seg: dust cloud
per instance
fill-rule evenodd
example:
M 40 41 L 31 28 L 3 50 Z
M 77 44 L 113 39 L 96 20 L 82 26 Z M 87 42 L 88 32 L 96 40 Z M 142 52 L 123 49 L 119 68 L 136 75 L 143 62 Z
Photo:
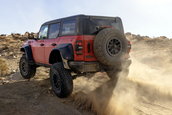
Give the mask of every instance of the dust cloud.
M 137 41 L 134 39 L 132 39 L 133 43 L 132 44 L 131 57 L 132 63 L 130 67 L 130 71 L 128 77 L 123 75 L 121 72 L 118 76 L 119 76 L 118 82 L 110 80 L 105 73 L 96 73 L 93 77 L 89 78 L 83 78 L 85 77 L 78 78 L 74 81 L 75 87 L 75 92 L 73 96 L 74 102 L 78 107 L 80 109 L 84 109 L 92 111 L 99 115 L 128 115 L 149 114 L 153 115 L 162 114 L 172 114 L 172 110 L 170 109 L 172 106 L 172 102 L 169 100 L 172 100 L 172 70 L 171 72 L 172 66 L 172 51 L 170 48 L 172 45 L 172 41 L 168 39 L 163 40 L 159 39 L 155 39 L 147 38 L 149 39 L 144 39 Z

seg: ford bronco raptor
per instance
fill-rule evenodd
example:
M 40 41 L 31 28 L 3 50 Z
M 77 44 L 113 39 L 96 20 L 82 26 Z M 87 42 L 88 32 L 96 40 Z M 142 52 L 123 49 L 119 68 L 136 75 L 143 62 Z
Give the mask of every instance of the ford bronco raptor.
M 42 25 L 39 32 L 38 37 L 31 40 L 26 41 L 20 50 L 24 53 L 20 60 L 19 66 L 20 72 L 23 78 L 28 79 L 33 78 L 36 72 L 36 68 L 40 66 L 50 67 L 50 78 L 52 89 L 57 96 L 62 98 L 68 96 L 72 93 L 73 87 L 73 80 L 76 76 L 80 76 L 86 73 L 93 73 L 101 71 L 105 71 L 111 79 L 117 79 L 117 74 L 122 71 L 128 72 L 128 68 L 131 63 L 129 58 L 129 54 L 131 47 L 130 42 L 125 38 L 122 22 L 120 18 L 118 17 L 91 16 L 90 16 L 88 15 L 78 15 L 59 19 L 47 22 Z

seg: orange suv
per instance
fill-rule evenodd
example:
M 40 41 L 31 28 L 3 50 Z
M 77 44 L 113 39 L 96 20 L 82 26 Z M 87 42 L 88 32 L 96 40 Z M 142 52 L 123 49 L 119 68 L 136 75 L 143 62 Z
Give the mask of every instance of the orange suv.
M 122 22 L 120 18 L 118 17 L 91 16 L 88 15 L 78 15 L 59 19 L 47 22 L 42 25 L 38 34 L 38 38 L 31 40 L 26 41 L 20 50 L 23 52 L 23 56 L 21 57 L 19 66 L 21 75 L 26 79 L 29 79 L 34 76 L 36 72 L 36 68 L 40 66 L 50 67 L 50 79 L 53 90 L 58 97 L 65 97 L 71 94 L 73 87 L 73 79 L 77 76 L 85 75 L 87 73 L 93 73 L 101 71 L 105 71 L 110 78 L 117 79 L 117 74 L 124 69 L 127 74 L 128 72 L 128 68 L 132 61 L 129 58 L 129 52 L 131 48 L 130 42 L 125 38 Z

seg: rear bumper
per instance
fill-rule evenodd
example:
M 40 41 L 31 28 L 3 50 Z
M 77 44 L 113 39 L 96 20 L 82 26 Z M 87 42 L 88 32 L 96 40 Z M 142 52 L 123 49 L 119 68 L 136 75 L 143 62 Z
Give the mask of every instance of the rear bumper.
M 104 70 L 101 66 L 99 62 L 91 62 L 77 61 L 69 61 L 68 64 L 69 66 L 73 71 L 78 73 L 79 71 L 80 73 L 87 72 L 91 72 L 89 73 L 93 72 L 96 72 Z M 123 60 L 122 67 L 124 68 L 128 68 L 131 64 L 131 60 L 125 60 L 124 62 Z M 121 68 L 121 64 L 115 66 L 119 66 L 119 68 Z
M 69 67 L 75 72 L 97 72 L 101 70 L 100 68 L 100 64 L 97 62 L 91 62 L 77 61 L 71 61 L 69 62 L 68 63 Z

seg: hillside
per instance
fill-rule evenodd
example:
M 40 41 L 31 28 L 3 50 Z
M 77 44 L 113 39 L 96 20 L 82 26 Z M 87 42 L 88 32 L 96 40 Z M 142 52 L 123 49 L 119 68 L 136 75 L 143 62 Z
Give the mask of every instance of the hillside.
M 172 108 L 172 76 L 171 78 L 172 72 L 172 39 L 167 38 L 163 36 L 155 38 L 151 38 L 147 36 L 134 35 L 130 33 L 126 33 L 126 37 L 130 40 L 132 44 L 132 48 L 131 53 L 132 64 L 130 68 L 130 72 L 128 77 L 121 75 L 117 85 L 115 86 L 107 81 L 109 80 L 106 73 L 97 72 L 93 77 L 81 77 L 74 80 L 74 90 L 73 94 L 69 97 L 65 99 L 60 99 L 55 96 L 52 92 L 48 77 L 49 69 L 40 67 L 35 77 L 30 80 L 25 80 L 20 76 L 18 67 L 18 63 L 21 56 L 20 48 L 24 42 L 31 36 L 28 32 L 24 35 L 17 34 L 7 35 L 9 36 L 3 35 L 0 36 L 0 93 L 0 115 L 12 114 L 15 115 L 23 114 L 27 115 L 34 114 L 38 115 L 41 114 L 47 114 L 54 115 L 58 114 L 63 115 L 69 114 L 78 115 L 82 114 L 83 115 L 97 114 L 104 115 L 145 115 L 149 114 L 154 115 L 171 115 L 172 111 L 171 106 Z

